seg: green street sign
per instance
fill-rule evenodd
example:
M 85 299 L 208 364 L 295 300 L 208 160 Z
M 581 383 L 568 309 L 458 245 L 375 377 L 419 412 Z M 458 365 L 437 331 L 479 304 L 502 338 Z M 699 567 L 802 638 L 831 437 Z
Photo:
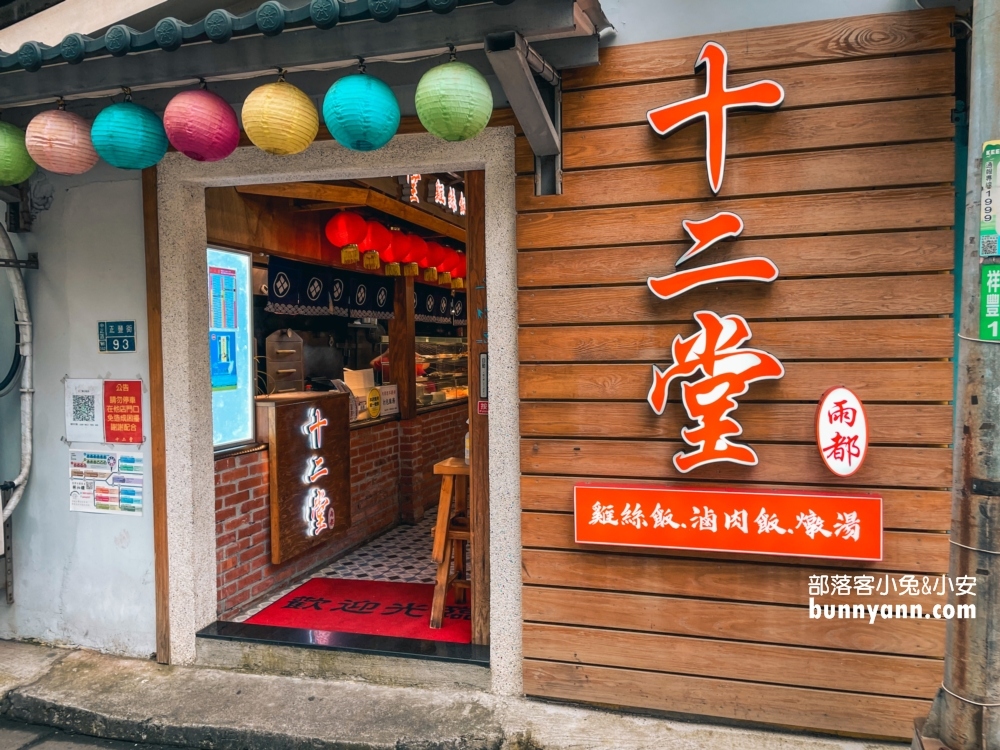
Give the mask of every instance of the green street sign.
M 980 313 L 980 327 L 979 338 L 985 340 L 1000 341 L 1000 265 L 981 265 Z

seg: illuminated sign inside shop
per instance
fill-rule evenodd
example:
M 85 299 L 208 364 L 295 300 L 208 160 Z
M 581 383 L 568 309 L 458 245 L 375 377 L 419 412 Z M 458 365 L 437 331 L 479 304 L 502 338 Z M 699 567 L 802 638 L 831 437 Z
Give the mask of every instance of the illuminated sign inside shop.
M 279 395 L 259 399 L 257 403 L 258 440 L 268 442 L 270 509 L 271 563 L 279 565 L 325 543 L 334 536 L 345 533 L 351 526 L 350 436 L 349 427 L 350 396 L 338 392 Z
M 466 216 L 467 204 L 464 192 L 454 187 L 446 187 L 440 179 L 436 179 L 429 187 L 429 200 L 436 205 L 457 215 Z
M 334 526 L 334 512 L 325 490 L 317 487 L 311 487 L 306 498 L 304 514 L 307 525 L 307 533 L 311 536 L 315 536 Z M 301 432 L 307 436 L 309 448 L 315 451 L 322 447 L 322 430 L 329 424 L 318 407 L 312 407 L 307 410 L 308 417 L 301 427 Z M 303 484 L 312 485 L 331 472 L 325 465 L 325 458 L 316 454 L 306 457 L 306 467 L 302 476 Z
M 417 174 L 407 175 L 407 180 L 409 188 L 409 202 L 412 204 L 420 204 L 419 189 L 419 185 L 423 175 Z
M 314 488 L 310 490 L 306 506 L 306 521 L 308 525 L 308 532 L 310 536 L 316 536 L 333 525 L 333 510 L 330 506 L 330 501 L 324 489 Z
M 311 408 L 309 411 L 309 419 L 302 427 L 302 432 L 308 436 L 309 440 L 309 445 L 312 450 L 319 450 L 322 446 L 322 429 L 328 425 L 328 421 L 323 416 L 319 408 Z

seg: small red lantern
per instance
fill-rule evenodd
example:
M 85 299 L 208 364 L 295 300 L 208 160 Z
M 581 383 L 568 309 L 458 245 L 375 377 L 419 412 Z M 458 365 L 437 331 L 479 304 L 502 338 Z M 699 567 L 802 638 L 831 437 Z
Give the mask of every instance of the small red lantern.
M 384 271 L 386 276 L 401 276 L 400 262 L 408 246 L 405 234 L 399 228 L 395 227 L 391 229 L 391 241 L 389 245 L 381 254 L 381 258 L 385 264 Z
M 408 241 L 407 255 L 403 259 L 407 265 L 402 269 L 405 276 L 415 276 L 419 275 L 419 270 L 426 266 L 425 260 L 428 249 L 427 242 L 417 235 L 407 235 Z
M 366 236 L 359 245 L 359 249 L 363 251 L 363 267 L 369 270 L 377 270 L 380 266 L 380 259 L 379 254 L 383 252 L 391 245 L 392 239 L 391 232 L 380 223 L 373 220 L 368 222 Z
M 340 212 L 332 217 L 326 225 L 325 232 L 327 239 L 335 246 L 341 248 L 341 263 L 345 265 L 357 264 L 359 257 L 359 244 L 364 241 L 368 231 L 367 222 L 359 215 L 348 212 Z
M 424 269 L 424 281 L 435 284 L 438 280 L 438 267 L 444 260 L 446 249 L 436 242 L 427 242 L 428 251 L 425 260 L 421 265 Z

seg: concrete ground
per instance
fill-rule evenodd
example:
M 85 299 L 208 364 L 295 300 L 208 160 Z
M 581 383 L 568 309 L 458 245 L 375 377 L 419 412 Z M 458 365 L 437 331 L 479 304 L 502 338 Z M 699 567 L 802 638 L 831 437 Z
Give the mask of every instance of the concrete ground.
M 133 743 L 126 743 L 80 736 L 47 727 L 41 727 L 0 720 L 0 750 L 132 750 L 136 748 L 149 746 Z
M 53 727 L 89 736 L 143 743 L 230 750 L 636 750 L 887 750 L 904 746 L 647 718 L 523 699 L 503 699 L 478 691 L 386 686 L 357 681 L 282 676 L 200 667 L 163 667 L 153 662 L 120 658 L 81 650 L 62 650 L 0 641 L 0 713 L 8 720 Z M 46 750 L 95 747 L 84 740 L 52 734 L 27 740 Z M 21 748 L 15 734 L 6 745 L 0 733 L 0 750 Z

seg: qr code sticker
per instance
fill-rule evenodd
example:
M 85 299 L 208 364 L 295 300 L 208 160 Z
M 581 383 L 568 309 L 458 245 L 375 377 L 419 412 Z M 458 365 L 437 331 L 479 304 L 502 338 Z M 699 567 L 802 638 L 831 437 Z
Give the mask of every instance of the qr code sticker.
M 95 421 L 95 417 L 96 395 L 72 395 L 72 407 L 73 421 L 80 423 L 91 423 Z
M 981 237 L 980 254 L 982 256 L 994 256 L 998 254 L 998 235 L 987 235 Z

